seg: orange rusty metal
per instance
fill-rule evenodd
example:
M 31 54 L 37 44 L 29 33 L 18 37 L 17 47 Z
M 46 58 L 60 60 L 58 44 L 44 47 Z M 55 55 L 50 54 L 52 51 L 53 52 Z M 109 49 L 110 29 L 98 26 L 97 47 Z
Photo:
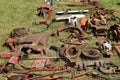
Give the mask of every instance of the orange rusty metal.
M 49 34 L 32 34 L 27 36 L 25 36 L 27 37 L 20 42 L 22 43 L 26 44 L 24 43 L 30 43 L 41 44 L 45 45 L 46 43 L 47 45 L 48 39 L 50 36 Z
M 9 58 L 13 56 L 14 52 L 4 52 L 0 54 L 0 57 L 3 58 Z
M 35 59 L 32 64 L 31 67 L 32 68 L 37 68 L 42 69 L 48 66 L 50 66 L 51 62 L 50 64 L 50 60 L 49 57 L 45 56 L 41 56 L 40 58 L 42 59 Z
M 88 26 L 87 25 L 87 20 L 88 22 L 87 18 L 84 17 L 80 19 L 80 24 L 82 29 L 86 31 Z
M 113 47 L 117 52 L 120 57 L 120 44 L 114 44 Z

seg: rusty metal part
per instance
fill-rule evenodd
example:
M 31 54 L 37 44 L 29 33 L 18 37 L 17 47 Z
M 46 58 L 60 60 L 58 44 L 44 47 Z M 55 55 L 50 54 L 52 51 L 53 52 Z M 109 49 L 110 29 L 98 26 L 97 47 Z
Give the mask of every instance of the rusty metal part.
M 108 42 L 110 44 L 112 43 L 108 40 L 104 39 L 98 42 L 96 42 L 96 44 L 103 55 L 105 57 L 111 57 L 115 54 L 110 50 L 108 50 L 104 49 L 103 44 L 104 42 Z M 111 46 L 112 46 L 112 45 L 111 44 Z
M 63 45 L 59 47 L 53 45 L 49 48 L 52 50 L 56 51 L 59 55 L 57 55 L 63 59 L 63 60 L 67 62 L 71 62 L 70 58 L 67 56 L 66 57 L 65 51 L 66 49 L 64 45 Z
M 62 43 L 72 45 L 84 45 L 85 44 L 84 41 L 80 41 L 79 39 L 73 39 L 75 38 L 69 40 L 69 39 L 64 40 L 62 39 L 59 40 L 62 42 Z
M 51 36 L 48 34 L 32 34 L 27 36 L 26 37 L 26 38 L 21 41 L 21 44 L 27 44 L 28 42 L 28 44 L 32 43 L 39 44 L 43 44 L 43 45 L 47 44 L 48 40 L 48 38 Z
M 29 73 L 31 74 L 25 73 L 27 74 L 23 73 L 25 74 L 9 74 L 5 76 L 8 77 L 8 80 L 55 80 L 62 79 L 62 80 L 67 77 L 61 77 L 57 75 L 65 72 L 72 71 L 70 70 L 62 70 L 64 71 L 60 71 L 53 73 L 44 75 L 40 74 L 33 74 Z
M 114 55 L 112 51 L 103 51 L 103 54 L 107 57 L 112 57 Z
M 115 36 L 113 37 L 116 37 L 119 41 L 120 39 L 120 24 L 115 24 L 111 26 L 110 29 L 111 30 L 114 32 Z
M 118 67 L 111 67 L 107 68 L 99 67 L 99 69 L 102 73 L 107 74 L 116 74 L 120 73 L 120 68 Z
M 68 46 L 65 51 L 65 55 L 70 58 L 75 58 L 80 56 L 81 52 L 81 51 L 80 47 L 73 45 L 72 46 Z
M 48 76 L 51 76 L 63 73 L 70 71 L 72 70 L 70 69 L 66 70 L 63 70 L 49 74 L 41 76 L 30 78 L 28 78 L 28 80 L 35 79 L 40 79 L 44 78 Z M 49 79 L 48 78 L 48 80 L 49 80 Z
M 120 44 L 114 44 L 113 47 L 117 52 L 120 57 Z
M 87 34 L 83 31 L 81 27 L 75 27 L 69 26 L 67 27 L 58 29 L 58 30 L 55 31 L 50 35 L 53 36 L 57 34 L 58 36 L 60 31 L 61 32 L 67 30 L 74 30 L 78 31 L 78 34 L 74 34 L 76 33 L 72 34 L 72 36 L 77 38 L 80 39 L 87 39 L 88 38 Z
M 51 5 L 49 4 L 40 4 L 40 5 L 37 10 L 37 14 L 36 15 L 44 17 L 49 13 L 49 10 L 51 10 Z
M 23 27 L 21 28 L 16 28 L 11 31 L 10 36 L 11 37 L 17 37 L 24 36 L 28 34 L 26 29 Z
M 50 49 L 54 50 L 59 53 L 59 56 L 62 57 L 69 59 L 79 57 L 81 53 L 81 50 L 78 46 L 72 45 L 71 46 L 65 47 L 64 46 L 62 47 L 51 46 Z
M 102 56 L 100 51 L 98 50 L 100 49 L 94 48 L 89 48 L 82 52 L 83 55 L 89 59 L 98 59 Z
M 0 54 L 0 58 L 9 58 L 13 56 L 14 52 L 4 52 Z
M 14 51 L 18 48 L 18 44 L 19 45 L 21 40 L 16 38 L 9 38 L 5 40 L 5 45 L 9 47 L 11 51 Z
M 104 66 L 106 64 L 113 64 L 112 61 L 108 60 L 98 60 L 94 61 L 88 61 L 74 62 L 70 62 L 64 65 L 67 66 L 73 67 L 79 70 L 86 70 L 88 66 L 89 67 L 92 66 L 97 67 Z
M 42 69 L 48 66 L 50 66 L 50 61 L 49 57 L 45 56 L 43 56 L 39 57 L 44 59 L 38 59 L 40 60 L 36 59 L 34 60 L 31 66 L 31 68 L 37 68 Z

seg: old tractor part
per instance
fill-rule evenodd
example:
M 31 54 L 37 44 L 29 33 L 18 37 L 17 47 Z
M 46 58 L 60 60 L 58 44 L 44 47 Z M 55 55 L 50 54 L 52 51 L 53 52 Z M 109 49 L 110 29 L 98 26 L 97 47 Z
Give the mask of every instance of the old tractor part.
M 47 24 L 48 22 L 51 18 L 53 13 L 53 9 L 52 11 L 51 6 L 50 4 L 40 4 L 40 5 L 37 10 L 38 14 L 37 12 L 37 16 L 42 16 L 43 17 L 47 16 L 47 19 L 43 20 L 42 20 L 38 23 L 43 24 Z
M 55 50 L 57 53 L 58 51 L 59 56 L 62 57 L 69 59 L 79 57 L 81 53 L 81 49 L 77 46 L 73 45 L 66 47 L 61 47 L 51 46 L 50 49 Z
M 72 70 L 70 69 L 66 70 L 63 70 L 59 71 L 49 74 L 41 76 L 34 77 L 30 78 L 28 78 L 28 80 L 32 80 L 36 79 L 34 80 L 38 79 L 43 80 L 41 79 L 45 80 L 43 79 L 46 78 L 48 76 L 52 76 L 65 73 L 66 72 L 68 72 Z M 54 80 L 52 79 L 46 79 L 49 80 Z M 59 79 L 58 77 L 57 79 Z M 55 78 L 55 80 L 56 80 L 56 79 Z
M 14 52 L 4 52 L 0 54 L 0 58 L 9 58 L 13 56 Z
M 84 17 L 80 19 L 80 24 L 82 29 L 85 31 L 88 29 L 87 22 L 88 22 L 87 18 Z
M 106 30 L 105 26 L 95 26 L 93 29 L 95 37 L 96 36 L 106 36 Z
M 116 40 L 120 40 L 120 24 L 114 24 L 114 25 L 110 27 L 110 31 L 111 30 L 114 32 L 115 36 L 114 37 L 118 39 Z
M 21 44 L 28 44 L 32 43 L 39 44 L 43 44 L 43 45 L 47 44 L 48 40 L 50 36 L 49 34 L 33 34 L 26 36 L 26 38 L 21 41 Z
M 41 53 L 42 54 L 46 54 L 46 53 L 45 49 L 44 49 L 40 47 L 36 44 L 32 43 L 33 44 L 25 44 L 20 47 L 22 47 L 21 51 L 22 51 L 26 54 L 28 54 L 32 52 Z M 27 55 L 26 56 L 27 58 Z
M 63 45 L 59 47 L 52 45 L 50 48 L 50 50 L 53 50 L 57 52 L 59 57 L 63 58 L 61 59 L 67 62 L 71 62 L 71 58 L 70 60 L 69 56 L 66 56 L 65 51 L 66 49 L 64 45 Z
M 96 18 L 92 18 L 88 20 L 88 24 L 91 29 L 92 29 L 95 36 L 106 36 L 107 33 L 106 32 L 107 30 L 105 26 L 101 24 L 101 20 Z
M 84 14 L 68 14 L 68 15 L 59 15 L 59 16 L 58 15 L 56 16 L 56 21 L 63 21 L 64 20 L 64 21 L 67 20 L 68 21 L 68 23 L 71 23 L 73 19 L 72 18 L 76 18 L 76 20 L 85 17 L 85 15 Z M 74 20 L 75 20 L 75 19 Z M 77 22 L 77 21 L 76 22 Z
M 50 9 L 51 11 L 51 5 L 49 4 L 40 4 L 37 10 L 37 15 L 40 16 L 45 17 L 47 13 L 48 15 L 49 11 Z
M 81 51 L 80 47 L 73 45 L 72 46 L 68 46 L 65 51 L 65 55 L 70 58 L 75 58 L 80 56 L 81 52 Z
M 79 70 L 85 70 L 89 67 L 91 66 L 96 67 L 104 66 L 106 64 L 113 64 L 112 61 L 108 60 L 97 60 L 93 61 L 88 61 L 74 62 L 70 62 L 64 65 L 67 66 L 73 67 Z
M 10 36 L 11 37 L 17 37 L 24 36 L 28 34 L 26 29 L 23 27 L 21 28 L 16 28 L 11 31 Z
M 99 71 L 105 74 L 116 74 L 120 73 L 120 68 L 118 67 L 108 67 L 110 68 L 99 67 Z
M 5 40 L 5 45 L 9 47 L 11 51 L 14 51 L 18 48 L 18 44 L 19 45 L 21 40 L 16 38 L 9 38 Z
M 53 10 L 49 10 L 49 12 L 46 20 L 40 20 L 40 24 L 48 24 L 48 22 L 51 18 L 53 14 Z
M 43 76 L 40 74 L 11 74 L 8 78 L 8 80 L 34 80 L 32 78 L 35 77 Z M 40 78 L 36 79 L 35 80 L 54 80 L 63 79 L 65 77 L 60 77 L 56 75 L 51 75 L 53 76 L 46 76 L 42 78 L 38 79 Z
M 119 57 L 120 55 L 120 44 L 114 44 L 113 47 L 117 52 Z
M 100 50 L 96 48 L 89 48 L 82 52 L 82 53 L 86 58 L 91 59 L 98 59 L 102 56 Z
M 41 59 L 38 60 L 38 59 L 36 59 L 33 62 L 31 66 L 31 68 L 39 68 L 39 69 L 42 69 L 48 66 L 50 66 L 50 60 L 49 57 L 46 56 L 42 56 L 40 57 Z M 43 58 L 43 59 L 42 59 Z
M 111 57 L 115 54 L 112 52 L 112 45 L 109 40 L 102 40 L 98 42 L 96 42 L 96 44 L 103 55 L 105 57 Z
M 66 14 L 65 13 L 69 14 L 73 14 L 82 13 L 86 13 L 90 11 L 88 10 L 69 10 L 65 11 L 58 11 L 57 10 L 56 15 Z
M 81 29 L 83 28 L 78 27 L 74 27 L 68 26 L 68 27 L 57 29 L 59 30 L 54 31 L 51 35 L 52 36 L 59 35 L 59 31 L 60 32 L 68 30 L 74 30 L 78 31 L 78 36 L 77 34 L 73 34 L 72 36 L 77 38 L 80 39 L 87 39 L 88 37 L 86 33 Z

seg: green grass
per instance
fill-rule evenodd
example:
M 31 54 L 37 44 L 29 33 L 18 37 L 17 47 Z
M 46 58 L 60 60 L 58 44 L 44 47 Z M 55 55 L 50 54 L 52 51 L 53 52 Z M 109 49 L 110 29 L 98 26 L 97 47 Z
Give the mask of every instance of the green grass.
M 27 28 L 31 26 L 33 20 L 36 12 L 36 10 L 39 4 L 44 3 L 44 0 L 0 0 L 0 53 L 9 51 L 9 49 L 4 46 L 3 47 L 4 42 L 9 36 L 10 32 L 15 28 L 19 27 L 23 27 Z M 66 31 L 65 33 L 61 33 L 59 38 L 58 36 L 57 38 L 57 36 L 50 38 L 47 46 L 45 46 L 46 50 L 48 50 L 47 52 L 49 56 L 54 56 L 57 54 L 54 52 L 49 50 L 49 48 L 51 45 L 55 45 L 59 46 L 63 43 L 59 42 L 59 39 L 61 38 L 65 38 L 65 35 L 67 35 Z M 100 0 L 100 5 L 106 8 L 111 9 L 115 9 L 117 11 L 117 15 L 120 16 L 120 6 L 117 5 L 118 1 L 120 4 L 120 1 L 118 0 Z M 62 26 L 58 26 L 62 23 L 59 22 L 57 23 L 55 23 L 51 24 L 51 26 L 49 30 L 44 33 L 48 33 L 50 34 L 55 30 L 60 27 Z M 62 6 L 58 7 L 55 5 L 51 6 L 55 9 L 60 10 L 58 9 L 63 10 L 69 9 L 70 8 L 66 6 Z M 94 37 L 91 37 L 93 38 L 89 41 L 86 41 L 89 46 L 95 45 L 94 42 L 98 40 Z M 118 56 L 117 55 L 113 57 L 110 59 L 114 61 L 114 62 L 119 64 L 120 60 Z M 85 79 L 81 79 L 84 80 L 92 80 L 95 78 L 88 77 L 83 78 Z M 0 63 L 6 63 L 7 60 L 0 59 Z M 2 76 L 3 74 L 0 75 L 0 80 L 5 80 L 7 79 Z M 73 7 L 70 9 L 80 9 L 83 7 Z M 46 25 L 40 25 L 38 27 L 43 27 Z M 27 60 L 25 64 L 28 65 L 28 64 Z M 60 62 L 63 63 L 65 62 Z M 73 0 L 69 0 L 71 1 Z M 88 6 L 87 8 L 89 8 Z

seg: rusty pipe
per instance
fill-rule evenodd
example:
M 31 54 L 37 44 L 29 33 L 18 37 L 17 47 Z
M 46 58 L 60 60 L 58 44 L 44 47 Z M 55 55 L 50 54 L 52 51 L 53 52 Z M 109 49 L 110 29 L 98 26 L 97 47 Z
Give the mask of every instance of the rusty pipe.
M 85 32 L 81 29 L 83 28 L 79 27 L 67 26 L 69 27 L 60 28 L 52 33 L 51 36 L 55 36 L 56 34 L 60 34 L 58 33 L 69 29 L 73 30 L 77 30 L 79 33 L 79 35 L 85 35 Z

